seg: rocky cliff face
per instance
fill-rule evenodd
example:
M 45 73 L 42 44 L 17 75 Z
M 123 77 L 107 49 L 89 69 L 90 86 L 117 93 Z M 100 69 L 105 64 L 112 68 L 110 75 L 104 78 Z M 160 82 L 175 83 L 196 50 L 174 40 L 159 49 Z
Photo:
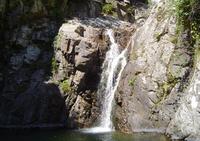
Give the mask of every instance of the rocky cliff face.
M 19 23 L 18 21 L 28 13 L 17 13 L 15 9 L 5 14 L 20 14 L 14 19 L 18 26 L 11 22 L 10 15 L 5 18 L 7 24 L 3 34 L 4 40 L 1 40 L 3 56 L 1 61 L 0 84 L 1 89 L 0 92 L 0 126 L 8 128 L 52 127 L 66 126 L 69 128 L 75 128 L 91 126 L 97 118 L 97 114 L 99 111 L 96 93 L 101 71 L 101 65 L 104 59 L 105 53 L 109 44 L 109 41 L 104 33 L 105 28 L 114 28 L 118 27 L 118 31 L 115 32 L 117 40 L 122 47 L 125 47 L 126 43 L 129 39 L 131 31 L 127 33 L 128 29 L 124 27 L 127 25 L 111 18 L 107 19 L 92 19 L 68 21 L 59 28 L 59 19 L 52 19 L 48 17 L 49 12 L 38 12 L 42 15 L 31 22 L 25 22 Z M 24 9 L 28 8 L 27 3 L 23 3 Z M 27 21 L 30 15 L 24 19 Z M 68 4 L 73 6 L 73 2 Z M 41 8 L 42 1 L 39 4 Z M 83 10 L 81 14 L 85 14 Z M 13 4 L 11 1 L 9 4 Z M 20 6 L 15 8 L 20 8 Z
M 169 134 L 174 138 L 186 138 L 189 140 L 198 140 L 200 127 L 199 120 L 199 94 L 198 90 L 199 80 L 199 58 L 198 41 L 195 45 L 197 49 L 191 43 L 191 37 L 189 29 L 182 31 L 181 34 L 176 34 L 176 17 L 174 13 L 172 3 L 167 0 L 155 0 L 150 13 L 143 7 L 136 8 L 135 19 L 135 24 L 129 24 L 109 17 L 103 18 L 95 18 L 101 14 L 102 1 L 60 0 L 59 2 L 50 0 L 37 0 L 33 1 L 19 0 L 14 1 L 4 0 L 0 0 L 1 38 L 0 42 L 2 55 L 0 57 L 0 127 L 51 127 L 66 126 L 70 128 L 90 127 L 98 118 L 100 112 L 99 100 L 97 94 L 98 85 L 101 73 L 101 66 L 106 52 L 110 43 L 105 33 L 105 28 L 112 28 L 115 33 L 115 38 L 121 49 L 127 47 L 131 34 L 131 42 L 128 47 L 131 49 L 128 58 L 128 63 L 123 73 L 115 98 L 116 103 L 113 113 L 113 119 L 116 129 L 125 132 L 155 131 Z M 86 18 L 81 20 L 69 20 L 70 17 L 95 17 L 90 19 Z M 107 0 L 106 2 L 115 4 L 117 7 L 116 1 Z M 194 8 L 192 12 L 199 11 Z M 67 21 L 63 22 L 66 17 Z M 61 27 L 61 20 L 63 23 Z
M 76 122 L 69 121 L 72 127 L 81 127 L 88 126 L 92 124 L 96 118 L 95 108 L 97 111 L 99 106 L 95 105 L 96 101 L 96 92 L 98 85 L 99 80 L 101 71 L 101 65 L 107 48 L 108 42 L 104 34 L 104 30 L 101 28 L 86 27 L 86 25 L 80 24 L 80 22 L 72 21 L 62 25 L 57 36 L 55 43 L 55 58 L 53 81 L 59 85 L 63 94 L 66 99 L 66 108 L 69 119 L 75 120 Z M 91 119 L 91 116 L 95 116 Z M 76 123 L 78 125 L 72 125 Z
M 116 119 L 118 121 L 122 121 L 116 126 L 120 129 L 126 131 L 127 129 L 130 131 L 163 130 L 167 124 L 170 120 L 170 118 L 159 110 L 162 106 L 162 102 L 166 100 L 168 96 L 172 91 L 176 84 L 176 79 L 171 73 L 169 69 L 169 65 L 172 57 L 175 50 L 175 45 L 171 42 L 170 38 L 175 35 L 175 20 L 173 16 L 167 15 L 166 11 L 168 6 L 166 6 L 167 4 L 160 3 L 153 8 L 151 14 L 142 27 L 138 29 L 132 39 L 132 51 L 130 55 L 130 60 L 127 66 L 124 71 L 121 82 L 119 86 L 118 91 L 116 98 L 117 105 L 116 114 L 117 114 Z M 171 112 L 174 112 L 173 108 L 169 108 Z
M 70 21 L 62 25 L 57 36 L 55 43 L 55 64 L 54 73 L 52 81 L 60 86 L 62 93 L 66 99 L 67 117 L 75 122 L 69 121 L 71 127 L 89 127 L 95 123 L 99 119 L 98 116 L 100 111 L 99 107 L 100 107 L 97 93 L 98 85 L 101 75 L 101 67 L 107 50 L 110 43 L 107 36 L 105 34 L 105 28 L 119 28 L 115 31 L 117 43 L 121 44 L 121 48 L 125 48 L 128 41 L 131 35 L 132 27 L 127 23 L 122 23 L 118 21 L 110 19 L 89 19 L 91 20 L 75 21 Z
M 69 13 L 70 8 L 74 5 L 82 7 L 87 7 L 89 2 L 91 5 L 95 3 L 95 2 L 86 1 L 82 2 L 78 1 L 77 2 L 64 0 L 56 1 L 49 0 L 51 1 L 38 0 L 34 1 L 18 0 L 11 1 L 7 0 L 0 0 L 0 14 L 1 24 L 0 28 L 1 32 L 0 37 L 1 37 L 0 44 L 1 46 L 0 51 L 1 53 L 0 68 L 0 121 L 1 127 L 41 127 L 62 126 L 66 126 L 68 121 L 67 114 L 67 109 L 65 103 L 66 98 L 57 83 L 50 81 L 53 71 L 56 67 L 53 44 L 54 39 L 58 31 L 62 19 L 74 16 L 78 16 L 79 13 L 71 12 Z M 81 12 L 85 16 L 89 16 L 88 11 L 95 14 L 92 15 L 98 16 L 98 9 L 88 10 L 90 9 L 86 8 Z M 59 44 L 62 42 L 58 40 L 54 42 Z M 63 82 L 63 87 L 67 89 Z M 90 57 L 98 57 L 93 55 Z M 75 44 L 80 41 L 79 39 Z M 62 75 L 61 73 L 56 76 Z M 71 32 L 76 32 L 72 30 Z M 73 126 L 67 125 L 71 127 Z
M 173 134 L 173 138 L 183 138 L 199 134 L 199 125 L 198 121 L 199 115 L 197 112 L 198 108 L 198 98 L 197 94 L 198 92 L 197 88 L 198 76 L 198 66 L 195 70 L 195 56 L 193 47 L 190 42 L 190 36 L 188 30 L 179 35 L 176 34 L 176 18 L 173 13 L 173 9 L 169 9 L 171 2 L 163 0 L 156 4 L 151 11 L 151 14 L 145 22 L 143 26 L 138 29 L 132 38 L 132 50 L 129 57 L 130 60 L 125 69 L 116 94 L 116 105 L 114 121 L 115 121 L 117 129 L 127 132 L 139 132 L 143 131 L 148 132 L 161 132 Z

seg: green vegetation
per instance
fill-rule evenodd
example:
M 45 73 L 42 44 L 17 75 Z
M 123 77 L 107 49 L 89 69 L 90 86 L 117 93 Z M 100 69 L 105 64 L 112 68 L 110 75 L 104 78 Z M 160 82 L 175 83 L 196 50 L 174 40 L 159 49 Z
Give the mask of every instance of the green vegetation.
M 134 87 L 135 83 L 137 79 L 137 76 L 142 72 L 135 72 L 134 76 L 128 81 L 128 85 L 132 87 L 133 89 Z
M 157 42 L 159 42 L 162 37 L 166 34 L 168 33 L 165 31 L 160 32 L 162 33 L 155 33 L 155 35 L 154 35 L 156 39 Z
M 160 86 L 159 84 L 160 92 L 158 96 L 159 98 L 157 102 L 155 103 L 157 107 L 162 101 L 164 101 L 171 92 L 174 87 L 175 87 L 179 80 L 179 79 L 174 77 L 169 73 L 167 77 L 167 81 L 162 83 Z
M 53 57 L 51 63 L 51 68 L 52 72 L 57 72 L 58 68 L 58 64 L 55 58 L 56 57 Z
M 60 85 L 61 88 L 64 93 L 68 93 L 71 92 L 71 88 L 70 84 L 68 80 L 65 80 L 61 82 Z
M 193 46 L 195 43 L 200 41 L 200 11 L 199 7 L 200 5 L 200 1 L 198 0 L 175 0 L 175 5 L 177 20 L 177 33 L 179 33 L 183 31 L 188 30 L 190 31 L 191 43 Z
M 171 43 L 176 44 L 177 44 L 178 40 L 178 37 L 176 36 L 170 36 L 170 39 L 169 39 Z
M 128 6 L 127 8 L 127 12 L 126 10 L 127 14 L 131 14 L 133 17 L 135 13 L 135 7 L 131 6 Z
M 132 87 L 134 87 L 136 79 L 136 77 L 133 78 L 128 81 L 128 85 Z
M 49 16 L 47 17 L 53 18 L 58 20 L 62 20 L 64 16 L 64 15 L 68 10 L 68 0 L 27 0 L 3 0 L 0 4 L 0 18 L 6 13 L 10 11 L 15 11 L 17 10 L 19 15 L 16 17 L 15 18 L 19 19 L 20 23 L 23 24 L 27 24 L 33 21 L 38 20 L 38 18 L 45 17 Z
M 62 37 L 61 33 L 59 33 L 55 38 L 53 44 L 55 48 L 59 48 L 60 46 L 61 41 Z
M 107 3 L 103 5 L 102 9 L 102 13 L 108 15 L 113 15 L 114 13 L 114 8 L 113 4 L 109 3 Z

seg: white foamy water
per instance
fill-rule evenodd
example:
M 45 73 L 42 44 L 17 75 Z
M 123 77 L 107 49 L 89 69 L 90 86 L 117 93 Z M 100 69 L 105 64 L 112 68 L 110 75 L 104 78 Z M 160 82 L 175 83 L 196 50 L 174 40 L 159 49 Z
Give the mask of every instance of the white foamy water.
M 122 72 L 124 69 L 127 63 L 126 56 L 127 49 L 124 49 L 121 53 L 118 46 L 118 45 L 115 41 L 113 33 L 113 31 L 109 29 L 108 31 L 107 29 L 107 35 L 109 36 L 111 43 L 109 51 L 106 53 L 106 57 L 103 64 L 103 70 L 99 87 L 98 94 L 100 95 L 102 103 L 102 107 L 101 111 L 100 122 L 98 126 L 93 128 L 83 130 L 85 131 L 83 132 L 98 133 L 109 132 L 114 131 L 111 114 L 112 114 L 112 110 L 114 95 L 116 91 Z

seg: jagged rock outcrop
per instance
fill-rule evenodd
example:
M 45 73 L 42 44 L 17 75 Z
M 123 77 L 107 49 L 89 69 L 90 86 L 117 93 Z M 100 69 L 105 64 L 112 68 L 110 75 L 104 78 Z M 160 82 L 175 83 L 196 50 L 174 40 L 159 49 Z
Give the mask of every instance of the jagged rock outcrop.
M 3 51 L 1 63 L 1 68 L 0 95 L 0 126 L 3 127 L 36 127 L 63 126 L 62 124 L 66 123 L 65 114 L 66 113 L 65 106 L 65 102 L 60 92 L 58 87 L 54 84 L 50 83 L 44 83 L 51 72 L 51 59 L 53 54 L 53 50 L 51 44 L 56 33 L 58 28 L 56 23 L 47 19 L 42 19 L 32 23 L 17 27 L 12 32 L 10 31 L 6 32 L 6 45 L 1 48 Z
M 101 66 L 106 52 L 110 43 L 105 33 L 105 28 L 113 28 L 115 33 L 115 39 L 122 49 L 127 47 L 131 34 L 134 34 L 128 47 L 131 49 L 128 58 L 128 63 L 124 71 L 115 97 L 116 103 L 113 113 L 113 118 L 116 129 L 124 132 L 153 131 L 166 133 L 173 136 L 171 138 L 186 138 L 186 140 L 199 140 L 200 135 L 199 94 L 198 90 L 199 86 L 199 51 L 194 49 L 190 42 L 191 38 L 188 30 L 183 31 L 180 35 L 176 34 L 176 19 L 171 4 L 168 0 L 154 0 L 155 3 L 149 15 L 146 5 L 137 7 L 137 0 L 133 1 L 136 7 L 134 15 L 135 23 L 132 27 L 128 24 L 109 17 L 103 18 L 95 18 L 101 14 L 102 0 L 59 0 L 59 2 L 50 0 L 46 1 L 42 0 L 28 1 L 20 0 L 12 1 L 0 0 L 0 30 L 2 31 L 0 37 L 0 51 L 2 54 L 0 57 L 0 127 L 14 128 L 25 127 L 55 127 L 66 126 L 70 128 L 90 127 L 98 119 L 99 109 L 99 103 L 97 93 L 98 85 L 101 73 Z M 58 32 L 61 19 L 66 18 L 73 17 L 85 18 L 85 20 L 71 20 L 63 24 Z M 117 8 L 116 1 L 105 0 L 111 3 Z M 94 19 L 88 19 L 84 17 L 94 17 Z M 138 29 L 134 31 L 136 24 Z
M 125 27 L 130 25 L 124 22 L 122 27 L 121 22 L 114 20 L 108 19 L 88 19 L 90 20 L 76 21 L 70 21 L 67 23 L 63 24 L 59 31 L 57 38 L 55 42 L 55 59 L 56 67 L 54 71 L 54 75 L 52 80 L 59 85 L 62 92 L 66 98 L 67 115 L 69 119 L 74 119 L 70 123 L 71 127 L 88 127 L 92 125 L 99 119 L 98 116 L 100 108 L 98 96 L 97 91 L 101 75 L 101 67 L 107 50 L 110 42 L 105 34 L 105 28 L 114 28 L 118 27 L 115 33 L 116 40 L 121 44 L 121 48 L 125 48 L 128 42 L 131 35 L 131 30 L 134 30 L 130 27 Z M 63 81 L 68 83 L 69 90 L 65 91 L 63 88 Z
M 56 127 L 65 126 L 69 128 L 75 128 L 91 126 L 97 118 L 99 110 L 97 100 L 97 95 L 96 93 L 101 72 L 101 65 L 104 59 L 104 56 L 110 42 L 105 34 L 105 28 L 118 28 L 115 33 L 116 34 L 116 38 L 123 49 L 126 45 L 126 43 L 129 39 L 132 30 L 128 29 L 129 24 L 123 23 L 112 18 L 104 19 L 99 19 L 73 20 L 62 25 L 56 37 L 55 36 L 58 29 L 58 25 L 56 21 L 52 21 L 46 17 L 39 20 L 16 28 L 7 33 L 5 50 L 11 50 L 5 54 L 4 53 L 5 66 L 1 65 L 2 69 L 0 74 L 0 87 L 2 88 L 0 91 L 0 127 L 13 128 L 50 127 Z
M 1 19 L 0 28 L 0 44 L 1 48 L 0 49 L 1 54 L 0 58 L 0 123 L 1 127 L 37 127 L 60 126 L 66 126 L 67 118 L 65 99 L 57 84 L 52 83 L 47 81 L 51 75 L 52 63 L 52 59 L 54 52 L 52 43 L 59 28 L 61 20 L 66 17 L 77 16 L 78 13 L 73 13 L 72 10 L 69 16 L 69 5 L 76 5 L 87 7 L 90 1 L 75 1 L 61 0 L 57 1 L 51 0 L 46 1 L 42 0 L 29 1 L 23 0 L 0 0 L 0 21 Z M 92 16 L 87 14 L 89 12 L 96 16 L 99 12 L 94 10 L 99 10 L 95 5 L 91 2 L 91 6 L 93 10 L 86 8 L 82 11 L 78 11 L 87 16 Z
M 108 42 L 104 34 L 104 29 L 100 28 L 87 27 L 79 22 L 72 21 L 65 24 L 63 24 L 59 31 L 56 41 L 55 48 L 55 65 L 57 66 L 54 71 L 54 75 L 53 80 L 60 83 L 61 89 L 65 95 L 66 99 L 66 105 L 69 119 L 75 120 L 77 122 L 71 122 L 72 127 L 80 127 L 87 126 L 91 125 L 96 117 L 91 121 L 91 116 L 96 116 L 92 111 L 95 105 L 96 95 L 95 91 L 97 90 L 98 84 L 100 77 L 101 69 L 101 65 L 107 48 Z M 62 84 L 64 81 L 68 83 L 69 90 L 67 91 L 63 88 Z
M 176 20 L 175 15 L 169 12 L 170 2 L 163 0 L 158 3 L 152 10 L 150 15 L 142 27 L 137 30 L 132 38 L 132 50 L 129 57 L 129 61 L 123 73 L 116 95 L 116 105 L 114 121 L 115 121 L 117 129 L 126 132 L 138 132 L 142 131 L 153 132 L 165 132 L 169 124 L 172 120 L 179 110 L 182 102 L 181 100 L 189 82 L 194 70 L 193 66 L 194 62 L 193 57 L 192 47 L 189 42 L 190 38 L 187 36 L 187 32 L 183 33 L 181 36 L 177 37 L 176 32 Z

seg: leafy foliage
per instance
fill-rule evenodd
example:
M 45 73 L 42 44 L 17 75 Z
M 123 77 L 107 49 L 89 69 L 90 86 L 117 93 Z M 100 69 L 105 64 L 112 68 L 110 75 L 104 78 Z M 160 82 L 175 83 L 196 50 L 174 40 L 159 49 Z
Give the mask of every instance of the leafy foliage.
M 71 90 L 70 84 L 68 80 L 65 80 L 61 82 L 60 86 L 63 92 L 65 93 L 69 93 Z
M 188 29 L 190 30 L 191 38 L 192 38 L 192 42 L 194 43 L 198 41 L 199 43 L 200 39 L 200 10 L 199 5 L 200 7 L 200 1 L 198 0 L 175 0 L 176 12 L 177 18 L 178 32 Z
M 58 69 L 58 64 L 55 58 L 56 57 L 53 57 L 51 63 L 52 72 L 56 72 Z
M 107 3 L 103 5 L 102 9 L 102 13 L 109 15 L 110 13 L 112 15 L 114 12 L 114 7 L 111 3 Z

